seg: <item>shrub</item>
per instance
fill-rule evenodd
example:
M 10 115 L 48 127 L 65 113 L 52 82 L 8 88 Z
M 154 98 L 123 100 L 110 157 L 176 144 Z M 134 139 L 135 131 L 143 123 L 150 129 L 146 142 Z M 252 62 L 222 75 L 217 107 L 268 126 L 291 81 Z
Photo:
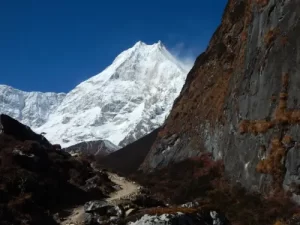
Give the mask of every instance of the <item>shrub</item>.
M 191 201 L 198 201 L 200 208 L 196 209 L 174 208 L 167 208 L 149 209 L 149 213 L 156 214 L 172 213 L 174 212 L 183 211 L 187 213 L 191 213 L 196 210 L 216 210 L 221 212 L 234 224 L 251 225 L 255 224 L 264 225 L 274 224 L 277 220 L 283 222 L 292 217 L 293 214 L 297 212 L 298 208 L 294 205 L 284 193 L 278 193 L 275 195 L 267 198 L 257 193 L 248 192 L 239 184 L 232 185 L 225 179 L 223 174 L 224 168 L 221 162 L 213 162 L 211 154 L 203 154 L 202 156 L 193 158 L 177 163 L 172 164 L 167 167 L 148 174 L 139 173 L 132 176 L 132 178 L 150 189 L 152 193 L 161 198 L 168 199 L 170 203 L 179 204 Z M 277 149 L 281 146 L 279 141 L 274 139 L 272 143 Z M 262 163 L 263 167 L 271 165 L 267 160 L 266 164 Z M 274 170 L 270 167 L 268 167 L 269 172 Z
M 277 36 L 279 33 L 279 28 L 274 28 L 270 29 L 265 35 L 264 38 L 264 42 L 267 48 L 270 47 L 275 40 Z
M 256 3 L 261 7 L 262 7 L 266 6 L 269 2 L 269 0 L 256 0 Z
M 160 207 L 162 208 L 155 207 L 157 208 L 152 208 L 145 210 L 145 213 L 151 215 L 157 215 L 168 214 L 172 214 L 180 212 L 188 214 L 194 213 L 198 211 L 196 208 L 190 208 L 176 207 L 166 208 Z

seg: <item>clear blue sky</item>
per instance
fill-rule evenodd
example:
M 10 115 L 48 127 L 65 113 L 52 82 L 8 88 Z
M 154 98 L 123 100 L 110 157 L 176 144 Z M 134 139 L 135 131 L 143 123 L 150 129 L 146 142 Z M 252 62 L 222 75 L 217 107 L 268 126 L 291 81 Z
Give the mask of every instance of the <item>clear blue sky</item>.
M 120 52 L 129 48 L 140 40 L 148 44 L 161 40 L 169 50 L 180 53 L 180 57 L 191 57 L 195 59 L 206 47 L 212 34 L 220 23 L 222 14 L 228 0 L 153 0 L 149 1 L 133 0 L 19 0 L 0 0 L 0 84 L 5 84 L 27 91 L 44 91 L 67 92 L 86 79 L 100 72 L 109 65 Z

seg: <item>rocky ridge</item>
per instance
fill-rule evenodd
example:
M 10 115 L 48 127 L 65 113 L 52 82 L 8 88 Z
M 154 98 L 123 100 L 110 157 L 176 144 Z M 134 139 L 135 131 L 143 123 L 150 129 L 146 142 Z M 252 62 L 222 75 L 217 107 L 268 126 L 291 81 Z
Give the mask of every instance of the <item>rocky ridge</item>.
M 246 189 L 259 191 L 266 194 L 279 192 L 283 188 L 287 191 L 292 193 L 294 200 L 298 201 L 299 179 L 299 156 L 297 152 L 299 139 L 299 103 L 298 99 L 299 85 L 299 72 L 298 55 L 299 51 L 300 7 L 298 1 L 278 0 L 255 1 L 239 0 L 230 0 L 227 5 L 220 25 L 214 34 L 206 51 L 198 57 L 193 68 L 189 73 L 185 84 L 157 138 L 156 142 L 148 155 L 141 168 L 145 171 L 163 167 L 175 161 L 179 161 L 192 156 L 198 156 L 205 152 L 211 152 L 215 160 L 223 160 L 226 172 L 234 182 L 241 182 Z

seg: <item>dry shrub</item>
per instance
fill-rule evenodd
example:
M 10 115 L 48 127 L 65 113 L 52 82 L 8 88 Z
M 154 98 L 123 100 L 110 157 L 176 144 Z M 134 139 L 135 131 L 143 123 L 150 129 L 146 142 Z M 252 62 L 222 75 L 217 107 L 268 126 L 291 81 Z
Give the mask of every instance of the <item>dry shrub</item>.
M 160 170 L 155 171 L 146 175 L 140 173 L 136 173 L 132 178 L 143 185 L 150 188 L 152 192 L 157 193 L 158 197 L 165 199 L 170 199 L 172 203 L 184 203 L 187 201 L 193 201 L 195 197 L 201 196 L 205 195 L 205 192 L 211 188 L 210 182 L 217 177 L 222 176 L 224 168 L 222 162 L 214 162 L 211 158 L 211 154 L 205 153 L 199 157 L 195 157 L 178 163 L 172 164 L 165 168 Z
M 289 95 L 285 92 L 281 92 L 279 96 L 281 98 L 279 99 L 286 100 L 287 100 L 288 96 Z
M 247 40 L 247 38 L 248 34 L 246 30 L 244 30 L 241 34 L 241 36 L 240 37 L 243 42 Z
M 249 132 L 249 128 L 250 122 L 249 120 L 242 120 L 239 125 L 239 132 L 242 134 L 247 133 Z
M 160 131 L 158 133 L 158 137 L 162 137 L 161 138 L 168 136 L 169 134 L 168 130 L 164 128 L 160 129 Z M 178 113 L 180 112 L 177 112 L 174 117 L 175 120 L 178 116 L 180 114 Z
M 165 208 L 160 208 L 156 207 L 158 208 L 152 208 L 145 210 L 145 213 L 151 215 L 155 215 L 170 214 L 174 214 L 180 212 L 188 214 L 194 213 L 198 211 L 198 209 L 194 208 L 185 208 L 181 207 Z
M 244 188 L 239 185 L 228 185 L 228 182 L 223 181 L 219 181 L 214 183 L 214 189 L 208 192 L 208 197 L 210 201 L 210 207 L 218 208 L 220 211 L 225 212 L 226 217 L 230 220 L 232 224 L 254 225 L 252 224 L 267 225 L 274 224 L 278 220 L 282 221 L 286 221 L 291 218 L 292 215 L 300 209 L 293 203 L 290 200 L 284 193 L 279 193 L 275 196 L 270 197 L 266 198 L 259 194 L 255 193 L 247 192 Z
M 12 209 L 21 207 L 26 204 L 26 202 L 32 198 L 32 194 L 30 193 L 25 193 L 21 194 L 15 198 L 9 201 L 7 206 L 8 206 L 9 209 Z
M 257 172 L 262 173 L 268 174 L 272 175 L 273 179 L 273 187 L 278 189 L 281 185 L 283 181 L 284 171 L 285 169 L 281 162 L 284 157 L 286 153 L 286 148 L 282 145 L 283 140 L 278 138 L 273 138 L 271 141 L 270 152 L 266 159 L 262 160 L 258 163 L 256 168 Z M 289 141 L 291 139 L 287 136 L 286 135 L 285 140 L 285 141 Z
M 300 121 L 300 110 L 294 110 L 289 112 L 288 113 L 289 123 L 292 124 L 299 123 Z
M 260 133 L 265 133 L 270 129 L 273 127 L 273 123 L 271 121 L 261 120 L 256 120 L 252 121 L 246 120 L 242 120 L 239 125 L 239 132 L 242 134 L 247 133 L 251 133 L 256 135 Z
M 277 96 L 273 94 L 271 97 L 271 102 L 275 103 L 277 99 Z
M 256 3 L 261 7 L 262 7 L 266 6 L 269 2 L 269 0 L 256 0 Z
M 282 36 L 280 40 L 282 46 L 286 46 L 288 43 L 288 37 L 286 36 Z
M 286 72 L 282 74 L 282 87 L 285 89 L 287 89 L 287 88 L 289 84 L 289 74 Z M 288 90 L 284 90 L 286 91 Z
M 286 145 L 287 145 L 291 144 L 293 140 L 291 136 L 289 135 L 285 135 L 282 139 L 282 143 Z
M 274 28 L 270 29 L 265 35 L 264 38 L 264 42 L 267 48 L 270 47 L 275 40 L 277 36 L 279 33 L 279 28 Z
M 285 225 L 287 224 L 279 220 L 278 220 L 273 224 L 276 225 Z
M 223 175 L 223 168 L 219 162 L 214 162 L 210 154 L 205 154 L 201 157 L 195 157 L 188 160 L 170 165 L 167 168 L 155 171 L 149 174 L 137 174 L 132 178 L 143 185 L 149 188 L 152 193 L 164 199 L 168 199 L 170 203 L 180 204 L 190 201 L 198 201 L 200 207 L 196 209 L 174 208 L 167 209 L 167 208 L 150 209 L 150 213 L 157 214 L 172 213 L 180 211 L 191 213 L 195 210 L 205 210 L 203 211 L 215 210 L 223 212 L 232 224 L 253 225 L 253 224 L 266 225 L 274 224 L 276 220 L 285 221 L 290 218 L 298 210 L 288 197 L 282 193 L 266 198 L 257 193 L 248 192 L 240 185 L 230 185 Z M 274 140 L 273 145 L 277 148 L 281 146 L 278 140 Z

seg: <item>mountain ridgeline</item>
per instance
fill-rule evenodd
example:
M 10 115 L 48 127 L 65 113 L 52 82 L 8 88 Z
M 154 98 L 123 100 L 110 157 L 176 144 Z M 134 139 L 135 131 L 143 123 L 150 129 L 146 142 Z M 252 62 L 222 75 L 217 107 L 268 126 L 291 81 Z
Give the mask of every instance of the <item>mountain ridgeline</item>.
M 212 152 L 214 160 L 220 160 L 224 162 L 226 172 L 233 180 L 239 182 L 248 189 L 268 193 L 275 193 L 283 189 L 291 193 L 295 200 L 299 200 L 300 155 L 299 151 L 300 105 L 299 96 L 300 86 L 299 65 L 300 6 L 299 1 L 275 0 L 256 1 L 238 0 L 230 0 L 227 5 L 220 25 L 215 32 L 206 51 L 198 57 L 192 69 L 189 73 L 185 84 L 155 142 L 141 168 L 145 171 L 156 169 L 186 158 L 200 155 L 204 152 Z
M 179 94 L 188 73 L 188 68 L 172 56 L 161 42 L 150 45 L 138 41 L 134 46 L 118 55 L 111 65 L 100 73 L 81 83 L 67 94 L 27 92 L 20 91 L 4 85 L 0 85 L 0 112 L 9 115 L 29 126 L 38 133 L 45 133 L 45 137 L 52 143 L 67 147 L 84 142 L 103 140 L 109 141 L 116 145 L 124 146 L 140 138 L 161 126 L 171 109 L 175 99 Z

